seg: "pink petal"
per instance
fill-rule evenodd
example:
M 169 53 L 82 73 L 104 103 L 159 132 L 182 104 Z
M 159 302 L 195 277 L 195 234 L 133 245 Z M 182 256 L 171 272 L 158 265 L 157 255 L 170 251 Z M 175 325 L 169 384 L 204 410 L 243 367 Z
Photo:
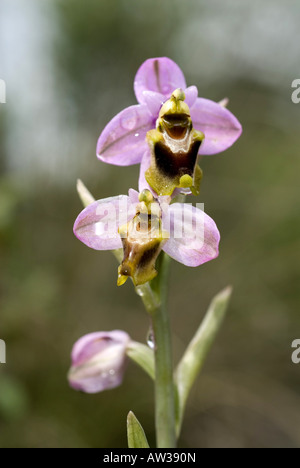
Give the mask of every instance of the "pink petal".
M 147 131 L 155 127 L 155 121 L 151 115 L 146 105 L 134 105 L 125 109 L 115 116 L 106 126 L 98 139 L 97 148 L 97 155 L 99 159 L 107 163 L 121 166 L 125 166 L 140 163 L 143 154 L 148 145 L 145 140 Z
M 159 111 L 163 103 L 165 102 L 166 98 L 164 95 L 153 91 L 144 91 L 143 94 L 144 101 L 147 106 L 149 111 L 155 120 L 156 119 L 158 118 Z
M 86 361 L 96 354 L 102 351 L 106 348 L 111 346 L 115 344 L 122 344 L 126 347 L 130 340 L 129 335 L 125 332 L 121 330 L 115 330 L 108 332 L 95 332 L 87 334 L 78 339 L 74 345 L 72 351 L 71 355 L 72 365 L 79 365 Z
M 136 205 L 137 204 L 139 203 L 139 192 L 138 192 L 135 190 L 131 188 L 128 193 L 129 197 L 131 203 Z
M 184 90 L 185 96 L 185 101 L 190 108 L 193 106 L 198 96 L 198 90 L 196 86 L 190 86 Z
M 151 157 L 150 148 L 148 147 L 143 156 L 140 167 L 139 180 L 139 192 L 141 192 L 145 189 L 147 189 L 151 191 L 153 195 L 157 197 L 157 196 L 156 192 L 152 189 L 146 180 L 145 176 L 145 172 L 149 169 L 151 162 Z
M 188 204 L 175 203 L 169 207 L 168 212 L 163 211 L 163 229 L 167 230 L 170 234 L 170 238 L 163 247 L 164 251 L 173 258 L 184 265 L 195 267 L 215 258 L 218 256 L 218 248 L 220 237 L 219 232 L 214 221 L 203 211 Z
M 190 110 L 194 128 L 203 132 L 205 136 L 205 140 L 200 147 L 200 154 L 207 155 L 215 154 L 223 151 L 230 147 L 239 137 L 242 132 L 242 127 L 240 123 L 234 115 L 230 111 L 219 104 L 210 100 L 202 98 L 198 98 Z
M 125 224 L 134 216 L 136 204 L 132 204 L 129 197 L 121 194 L 120 196 L 99 200 L 91 204 L 80 213 L 75 222 L 73 231 L 76 237 L 87 246 L 96 250 L 112 250 L 122 248 L 122 244 L 121 239 L 118 233 L 118 229 L 120 225 Z
M 186 89 L 186 84 L 185 79 L 182 71 L 176 63 L 167 57 L 162 57 L 158 58 L 154 58 L 146 60 L 139 69 L 135 77 L 134 84 L 134 89 L 137 100 L 140 104 L 145 104 L 145 98 L 143 94 L 144 91 L 153 91 L 162 94 L 168 98 L 175 89 L 179 88 Z

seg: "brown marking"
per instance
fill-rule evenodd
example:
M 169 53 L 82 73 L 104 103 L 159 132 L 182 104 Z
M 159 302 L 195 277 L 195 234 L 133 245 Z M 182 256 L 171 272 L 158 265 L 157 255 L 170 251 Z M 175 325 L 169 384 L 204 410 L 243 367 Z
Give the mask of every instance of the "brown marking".
M 159 142 L 155 144 L 154 149 L 154 153 L 157 167 L 165 176 L 173 178 L 179 176 L 186 174 L 193 176 L 195 166 L 197 159 L 198 152 L 200 145 L 200 141 L 194 141 L 187 152 L 181 151 L 175 154 L 174 154 L 164 142 Z
M 155 78 L 156 76 L 157 87 L 160 93 L 162 92 L 161 90 L 161 86 L 159 74 L 159 62 L 160 61 L 156 60 L 154 62 L 154 68 Z

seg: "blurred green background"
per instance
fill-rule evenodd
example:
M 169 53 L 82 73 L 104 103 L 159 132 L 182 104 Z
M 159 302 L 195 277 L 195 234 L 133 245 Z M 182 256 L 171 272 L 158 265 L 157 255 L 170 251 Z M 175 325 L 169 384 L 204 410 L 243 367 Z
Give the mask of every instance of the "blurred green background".
M 136 102 L 133 90 L 133 78 L 140 64 L 149 57 L 168 56 L 177 62 L 184 71 L 188 85 L 197 84 L 200 96 L 218 101 L 226 96 L 230 98 L 229 108 L 242 122 L 244 129 L 241 139 L 224 154 L 201 158 L 204 178 L 200 200 L 219 226 L 222 239 L 219 259 L 192 270 L 173 262 L 170 289 L 170 310 L 174 335 L 174 360 L 178 360 L 200 322 L 213 295 L 228 284 L 233 284 L 234 293 L 225 323 L 191 395 L 180 441 L 180 447 L 300 447 L 300 367 L 291 362 L 291 342 L 300 336 L 299 307 L 299 240 L 300 106 L 291 102 L 291 82 L 300 76 L 299 24 L 300 4 L 296 1 L 240 1 L 118 0 L 47 0 L 0 0 L 0 76 L 7 84 L 7 104 L 0 104 L 0 336 L 7 344 L 7 364 L 0 364 L 0 447 L 126 447 L 126 414 L 132 409 L 142 423 L 153 447 L 154 439 L 152 382 L 134 364 L 130 363 L 122 387 L 95 395 L 81 394 L 69 389 L 66 378 L 72 344 L 83 334 L 99 330 L 125 329 L 135 340 L 145 341 L 149 321 L 130 284 L 116 288 L 117 265 L 110 252 L 96 253 L 77 241 L 72 233 L 72 224 L 82 208 L 74 188 L 79 176 L 97 198 L 126 193 L 129 187 L 137 187 L 138 166 L 122 168 L 101 164 L 95 157 L 96 141 L 105 124 L 121 109 Z

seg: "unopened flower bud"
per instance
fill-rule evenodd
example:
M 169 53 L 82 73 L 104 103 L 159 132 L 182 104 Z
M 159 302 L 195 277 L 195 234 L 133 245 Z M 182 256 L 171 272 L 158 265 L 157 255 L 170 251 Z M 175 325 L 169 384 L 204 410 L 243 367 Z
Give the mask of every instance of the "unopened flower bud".
M 72 365 L 68 375 L 70 386 L 77 390 L 80 390 L 87 393 L 96 393 L 119 386 L 122 382 L 126 364 L 126 348 L 130 341 L 129 335 L 123 331 L 117 330 L 109 332 L 96 332 L 85 335 L 78 340 L 73 347 L 71 355 Z

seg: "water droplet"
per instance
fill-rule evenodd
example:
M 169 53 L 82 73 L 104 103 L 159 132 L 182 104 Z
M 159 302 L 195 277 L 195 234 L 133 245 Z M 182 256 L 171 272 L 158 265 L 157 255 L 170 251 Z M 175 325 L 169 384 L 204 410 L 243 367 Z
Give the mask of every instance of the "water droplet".
M 111 369 L 110 371 L 109 369 L 109 374 L 111 375 L 115 375 L 115 370 Z
M 148 332 L 147 339 L 147 345 L 148 345 L 150 349 L 154 349 L 155 345 L 155 343 L 153 331 L 151 326 Z
M 139 286 L 137 287 L 136 288 L 136 293 L 141 297 L 143 297 L 145 294 L 144 289 Z
M 123 128 L 124 129 L 129 131 L 133 130 L 136 126 L 137 120 L 137 115 L 135 110 L 132 110 L 132 111 L 121 118 L 120 123 Z
M 139 137 L 139 133 L 135 133 L 134 137 L 135 135 L 135 137 Z

